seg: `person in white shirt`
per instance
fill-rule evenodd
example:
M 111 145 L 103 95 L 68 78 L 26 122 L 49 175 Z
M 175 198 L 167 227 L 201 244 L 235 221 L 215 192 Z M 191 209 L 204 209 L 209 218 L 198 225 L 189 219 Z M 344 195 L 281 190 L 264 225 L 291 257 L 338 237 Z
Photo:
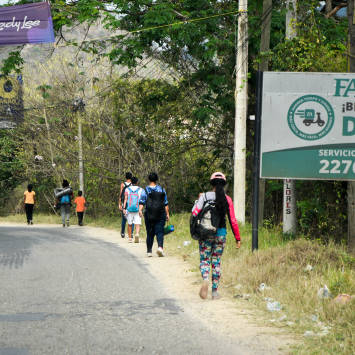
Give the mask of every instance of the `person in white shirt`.
M 125 197 L 123 207 L 123 212 L 126 216 L 128 224 L 129 242 L 133 242 L 132 233 L 132 225 L 136 225 L 135 243 L 139 243 L 139 235 L 142 218 L 139 215 L 139 201 L 141 196 L 142 190 L 138 185 L 138 177 L 132 177 L 131 181 L 132 185 L 126 188 L 125 193 Z

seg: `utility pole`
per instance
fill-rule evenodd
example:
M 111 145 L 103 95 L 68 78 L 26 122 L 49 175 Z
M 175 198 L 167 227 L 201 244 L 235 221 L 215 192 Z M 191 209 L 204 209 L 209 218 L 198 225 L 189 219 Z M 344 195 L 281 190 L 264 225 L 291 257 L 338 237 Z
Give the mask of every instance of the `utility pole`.
M 286 0 L 286 6 L 287 10 L 286 17 L 286 37 L 290 40 L 297 36 L 297 32 L 296 22 L 297 18 L 296 8 L 297 4 L 297 0 Z
M 355 253 L 355 192 L 355 181 L 349 181 L 348 184 L 348 249 L 350 253 Z M 355 9 L 354 2 L 355 0 L 348 0 L 348 37 L 349 35 L 348 44 L 348 71 L 354 74 L 355 70 L 355 18 L 354 13 Z
M 79 160 L 79 187 L 82 192 L 83 196 L 85 196 L 84 187 L 84 172 L 83 153 L 83 141 L 82 143 L 83 138 L 82 121 L 80 113 L 79 115 L 78 124 L 79 152 L 78 156 Z
M 82 192 L 82 195 L 85 196 L 84 185 L 84 172 L 83 151 L 83 135 L 82 120 L 81 113 L 84 109 L 85 104 L 84 104 L 82 98 L 78 98 L 74 100 L 73 107 L 73 111 L 78 113 L 78 140 L 79 148 L 78 152 L 79 168 L 79 188 Z
M 246 161 L 246 125 L 248 100 L 247 93 L 247 88 L 248 54 L 248 29 L 247 0 L 239 0 L 238 34 L 236 66 L 236 85 L 235 98 L 236 102 L 235 121 L 234 150 L 234 204 L 235 214 L 238 221 L 243 224 L 245 223 L 245 207 Z
M 42 91 L 43 103 L 43 110 L 46 126 L 48 143 L 49 143 L 50 154 L 51 156 L 52 168 L 53 168 L 59 184 L 60 184 L 60 178 L 57 172 L 56 165 L 55 163 L 54 165 L 54 157 L 52 147 L 50 132 L 50 127 L 48 121 L 46 107 L 46 98 L 49 98 L 50 96 L 47 91 L 53 88 L 50 88 L 52 87 L 47 85 L 43 85 L 37 88 L 38 89 Z
M 260 53 L 268 52 L 270 48 L 271 19 L 272 5 L 272 0 L 263 0 L 263 6 L 262 27 L 260 49 Z M 259 179 L 259 198 L 258 221 L 258 225 L 261 226 L 263 225 L 264 216 L 265 194 L 265 179 Z M 268 59 L 263 59 L 259 66 L 259 71 L 268 71 L 269 61 Z
M 283 210 L 283 233 L 288 234 L 297 234 L 297 197 L 296 180 L 286 179 L 284 181 Z M 296 12 L 297 0 L 287 0 L 286 3 L 287 10 L 286 17 L 286 39 L 291 40 L 297 35 L 296 18 Z

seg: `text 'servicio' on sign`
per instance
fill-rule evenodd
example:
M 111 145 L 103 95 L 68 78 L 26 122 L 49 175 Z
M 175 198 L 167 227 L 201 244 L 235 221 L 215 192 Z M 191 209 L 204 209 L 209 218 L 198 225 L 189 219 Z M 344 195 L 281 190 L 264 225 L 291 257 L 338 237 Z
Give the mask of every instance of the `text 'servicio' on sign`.
M 0 8 L 0 46 L 43 43 L 53 43 L 55 40 L 53 29 L 53 25 L 50 6 L 48 2 L 41 2 L 37 3 L 28 4 L 4 7 Z

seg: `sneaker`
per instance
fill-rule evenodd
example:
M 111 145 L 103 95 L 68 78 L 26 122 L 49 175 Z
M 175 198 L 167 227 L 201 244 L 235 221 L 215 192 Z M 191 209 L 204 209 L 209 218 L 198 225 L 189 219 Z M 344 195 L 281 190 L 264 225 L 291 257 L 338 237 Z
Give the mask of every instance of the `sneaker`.
M 204 280 L 201 286 L 201 288 L 199 294 L 200 298 L 202 299 L 206 299 L 207 297 L 208 292 L 209 280 Z
M 67 227 L 71 226 L 70 225 L 68 220 L 67 223 Z
M 134 243 L 135 241 L 135 243 L 139 243 L 139 234 L 136 234 L 135 237 Z
M 213 291 L 212 294 L 212 300 L 216 300 L 221 298 L 221 296 L 216 292 L 218 291 Z
M 129 243 L 131 243 L 133 242 L 133 238 L 129 238 L 128 242 L 129 240 Z
M 159 257 L 164 257 L 163 248 L 159 247 L 157 251 L 155 252 L 157 253 Z
M 152 252 L 147 252 L 147 257 L 152 257 Z
M 65 224 L 63 224 L 63 227 L 65 227 Z
M 31 221 L 30 224 L 33 225 L 33 221 Z
M 125 238 L 125 233 L 121 232 L 121 237 L 124 238 Z

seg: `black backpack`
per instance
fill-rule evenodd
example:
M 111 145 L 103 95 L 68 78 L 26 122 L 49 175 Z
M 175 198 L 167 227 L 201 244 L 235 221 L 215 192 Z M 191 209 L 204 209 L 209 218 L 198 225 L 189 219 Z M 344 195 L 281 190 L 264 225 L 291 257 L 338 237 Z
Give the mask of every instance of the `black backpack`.
M 147 194 L 146 207 L 146 217 L 149 221 L 153 222 L 157 222 L 161 219 L 162 215 L 165 211 L 165 193 L 163 192 L 159 192 L 152 190 L 149 194 L 146 188 L 145 190 L 146 194 Z
M 207 197 L 205 194 L 205 201 L 202 209 L 197 216 L 192 215 L 190 219 L 190 229 L 191 237 L 196 240 L 203 240 L 207 239 L 216 234 L 218 227 L 220 223 L 220 217 L 217 211 L 214 203 L 207 201 Z
M 127 186 L 126 183 L 124 183 L 124 188 L 122 189 L 121 198 L 121 202 L 123 205 L 125 198 L 125 192 L 126 188 L 127 188 L 132 185 L 131 184 L 130 182 Z

